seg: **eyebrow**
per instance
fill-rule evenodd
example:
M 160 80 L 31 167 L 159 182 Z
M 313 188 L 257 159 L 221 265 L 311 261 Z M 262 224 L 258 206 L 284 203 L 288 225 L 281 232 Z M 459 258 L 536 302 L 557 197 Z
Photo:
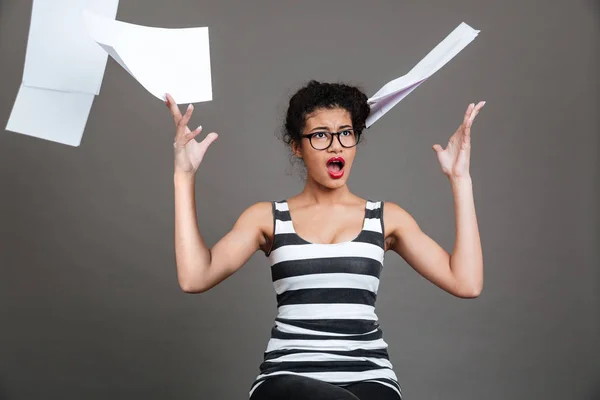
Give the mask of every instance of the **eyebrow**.
M 320 126 L 322 127 L 316 127 L 311 130 L 311 132 L 317 130 L 329 130 L 329 128 L 324 126 Z M 342 125 L 344 126 L 340 126 L 339 129 L 344 129 L 351 128 L 351 126 L 349 125 Z

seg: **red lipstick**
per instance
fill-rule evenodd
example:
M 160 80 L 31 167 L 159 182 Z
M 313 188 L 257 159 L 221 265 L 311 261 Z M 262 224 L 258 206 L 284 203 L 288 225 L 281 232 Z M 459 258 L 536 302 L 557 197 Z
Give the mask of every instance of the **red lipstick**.
M 333 157 L 328 160 L 326 166 L 327 164 L 328 173 L 332 179 L 340 179 L 344 174 L 344 169 L 345 161 L 343 157 L 336 156 L 338 157 Z

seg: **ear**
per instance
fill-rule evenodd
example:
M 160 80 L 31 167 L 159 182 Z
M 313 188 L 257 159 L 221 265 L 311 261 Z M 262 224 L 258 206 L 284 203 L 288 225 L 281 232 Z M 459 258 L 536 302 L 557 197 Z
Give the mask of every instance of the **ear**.
M 301 145 L 297 142 L 293 140 L 292 140 L 291 144 L 291 148 L 294 155 L 299 158 L 302 159 L 302 149 Z

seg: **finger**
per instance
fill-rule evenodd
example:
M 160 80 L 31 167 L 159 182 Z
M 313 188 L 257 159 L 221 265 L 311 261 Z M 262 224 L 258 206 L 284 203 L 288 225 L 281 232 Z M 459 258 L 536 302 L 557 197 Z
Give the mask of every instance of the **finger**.
M 206 136 L 206 138 L 199 143 L 200 147 L 203 152 L 205 152 L 212 143 L 217 140 L 218 136 L 218 134 L 214 132 L 212 132 Z
M 485 101 L 481 101 L 475 106 L 473 111 L 470 117 L 470 122 L 472 123 L 475 118 L 486 103 Z
M 177 104 L 173 98 L 170 94 L 166 94 L 167 101 L 167 105 L 174 120 L 174 123 L 177 124 L 178 122 L 182 117 L 181 113 Z
M 193 111 L 194 108 L 192 104 L 189 104 L 185 113 L 179 120 L 177 123 L 177 134 L 181 136 L 182 135 L 186 133 L 186 128 L 192 115 Z
M 463 119 L 463 125 L 466 124 L 472 112 L 474 105 L 472 102 L 469 106 L 468 106 Z
M 463 131 L 464 137 L 470 137 L 471 133 L 470 134 L 471 130 L 472 121 L 470 118 L 465 124 Z
M 441 145 L 437 144 L 436 144 L 432 146 L 432 149 L 437 153 L 441 152 L 442 150 L 443 152 L 443 149 Z
M 168 93 L 165 94 L 166 103 L 169 105 L 173 103 L 173 104 L 177 104 L 176 103 L 172 96 Z
M 202 130 L 202 126 L 197 127 L 194 131 L 189 131 L 189 130 L 185 133 L 181 135 L 176 136 L 173 146 L 176 148 L 182 148 L 186 146 L 190 141 L 200 134 Z
M 184 133 L 183 139 L 185 142 L 186 143 L 198 136 L 202 131 L 202 126 L 200 126 L 193 131 L 189 131 L 189 128 L 185 134 Z
M 475 118 L 478 114 L 481 109 L 485 104 L 484 100 L 483 102 L 478 103 L 478 104 L 474 109 L 466 125 L 466 132 L 465 130 L 466 135 L 470 135 L 470 129 L 472 126 L 473 122 Z

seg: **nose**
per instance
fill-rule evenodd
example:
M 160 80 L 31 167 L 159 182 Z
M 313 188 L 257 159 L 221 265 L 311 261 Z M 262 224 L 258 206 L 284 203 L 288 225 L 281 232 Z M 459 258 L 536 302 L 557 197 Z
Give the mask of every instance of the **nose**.
M 343 148 L 341 145 L 340 138 L 339 140 L 339 135 L 334 135 L 334 137 L 332 137 L 332 142 L 328 149 L 328 151 L 332 152 L 337 153 L 341 152 Z

